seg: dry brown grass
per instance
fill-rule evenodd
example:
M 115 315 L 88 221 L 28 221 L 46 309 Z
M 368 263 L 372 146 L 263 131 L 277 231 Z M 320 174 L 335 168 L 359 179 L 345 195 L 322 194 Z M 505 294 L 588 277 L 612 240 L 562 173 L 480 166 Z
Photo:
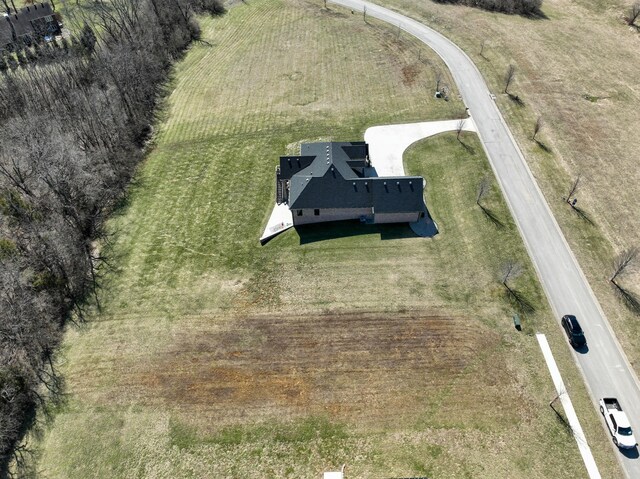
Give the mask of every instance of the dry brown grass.
M 381 4 L 395 7 L 446 34 L 466 51 L 479 67 L 492 90 L 498 95 L 498 102 L 545 195 L 629 357 L 636 370 L 640 370 L 640 323 L 615 296 L 607 281 L 615 253 L 637 244 L 640 227 L 640 210 L 637 205 L 640 194 L 640 170 L 637 166 L 639 146 L 640 117 L 637 106 L 640 102 L 640 82 L 637 71 L 640 60 L 640 34 L 625 25 L 621 17 L 628 5 L 622 2 L 545 0 L 542 7 L 547 19 L 534 19 L 491 13 L 471 8 L 403 0 L 383 0 Z M 561 199 L 567 192 L 574 178 L 581 173 L 583 178 L 577 204 L 594 224 L 577 216 Z M 517 66 L 516 81 L 510 90 L 524 101 L 524 106 L 515 105 L 506 95 L 502 95 L 504 74 L 509 63 Z M 542 116 L 545 124 L 538 138 L 551 152 L 546 151 L 531 139 L 537 116 Z M 640 273 L 627 277 L 627 286 L 640 294 Z M 485 44 L 482 57 L 480 51 L 483 40 Z
M 248 416 L 254 421 L 285 417 L 292 418 L 328 413 L 336 420 L 360 424 L 362 428 L 399 425 L 399 418 L 410 417 L 426 407 L 433 396 L 455 383 L 477 389 L 477 379 L 464 371 L 472 366 L 481 371 L 491 370 L 484 362 L 488 354 L 500 346 L 499 335 L 481 324 L 465 318 L 431 317 L 416 313 L 372 313 L 290 316 L 255 316 L 229 321 L 218 319 L 225 327 L 212 331 L 208 323 L 202 322 L 173 336 L 173 343 L 159 356 L 152 356 L 120 374 L 116 388 L 104 388 L 98 401 L 105 403 L 110 396 L 124 405 L 132 401 L 154 406 L 170 407 L 174 406 L 219 418 L 218 424 L 239 424 Z M 499 386 L 490 381 L 485 388 L 464 396 L 472 403 L 487 397 Z M 492 377 L 504 386 L 507 378 L 494 373 Z

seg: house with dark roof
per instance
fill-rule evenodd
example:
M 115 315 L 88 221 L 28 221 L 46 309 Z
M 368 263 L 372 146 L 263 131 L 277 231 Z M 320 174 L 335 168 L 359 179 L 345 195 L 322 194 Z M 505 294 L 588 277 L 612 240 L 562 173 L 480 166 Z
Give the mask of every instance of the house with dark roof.
M 276 203 L 287 205 L 292 214 L 294 225 L 322 222 L 355 219 L 368 223 L 385 223 L 416 222 L 425 217 L 426 209 L 423 198 L 424 178 L 417 176 L 387 177 L 371 176 L 372 170 L 368 153 L 368 145 L 364 142 L 327 142 L 302 144 L 300 156 L 282 156 L 276 171 Z
M 61 26 L 54 8 L 51 3 L 34 3 L 18 10 L 4 12 L 0 18 L 0 49 L 8 48 L 11 44 L 16 45 L 23 43 L 29 45 L 33 42 L 38 42 L 44 39 L 44 38 L 61 34 Z

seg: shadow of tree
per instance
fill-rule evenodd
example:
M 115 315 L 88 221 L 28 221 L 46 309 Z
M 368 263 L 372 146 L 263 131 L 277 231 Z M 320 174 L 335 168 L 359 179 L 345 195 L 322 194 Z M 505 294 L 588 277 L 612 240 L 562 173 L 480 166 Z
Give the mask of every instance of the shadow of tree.
M 504 223 L 497 217 L 493 211 L 488 208 L 484 207 L 482 204 L 478 204 L 486 218 L 498 228 L 502 228 L 504 227 Z
M 620 285 L 614 281 L 611 281 L 612 286 L 616 294 L 622 301 L 629 310 L 636 315 L 640 315 L 640 297 L 635 293 L 631 291 Z
M 533 314 L 536 310 L 532 303 L 525 297 L 523 293 L 504 284 L 508 301 L 522 314 Z
M 48 356 L 42 365 L 34 371 L 40 381 L 38 390 L 24 390 L 12 397 L 11 407 L 23 410 L 23 415 L 18 422 L 12 424 L 12 417 L 17 416 L 5 408 L 2 413 L 7 415 L 4 426 L 15 427 L 17 432 L 15 444 L 11 446 L 11 450 L 0 451 L 0 477 L 36 477 L 33 467 L 36 453 L 29 444 L 29 437 L 40 440 L 44 437 L 46 425 L 54 418 L 53 414 L 56 409 L 67 403 L 68 396 L 65 392 L 65 379 L 55 366 L 52 357 Z
M 526 106 L 525 105 L 524 101 L 518 96 L 520 95 L 516 95 L 509 93 L 508 92 L 508 96 L 510 100 L 514 102 L 517 106 L 522 107 Z
M 552 151 L 545 143 L 537 139 L 535 139 L 536 144 L 544 151 L 547 153 L 551 153 Z
M 567 418 L 559 411 L 554 407 L 552 403 L 549 405 L 556 415 L 556 417 L 558 420 L 567 431 L 567 432 L 573 436 L 574 434 L 573 430 L 570 425 Z
M 535 8 L 533 11 L 526 13 L 520 15 L 520 16 L 533 20 L 547 20 L 550 18 L 539 8 Z
M 593 226 L 595 224 L 594 223 L 585 211 L 578 207 L 569 203 L 572 209 L 580 218 L 588 223 Z
M 473 154 L 475 153 L 475 149 L 470 145 L 466 144 L 466 143 L 459 139 L 458 141 L 469 154 Z

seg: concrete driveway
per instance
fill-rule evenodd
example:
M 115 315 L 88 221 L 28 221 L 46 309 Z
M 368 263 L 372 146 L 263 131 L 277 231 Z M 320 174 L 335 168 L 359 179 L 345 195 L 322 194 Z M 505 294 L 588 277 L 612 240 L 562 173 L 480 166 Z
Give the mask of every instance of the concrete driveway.
M 376 126 L 368 128 L 365 132 L 364 139 L 369 145 L 369 155 L 372 165 L 375 169 L 378 176 L 405 176 L 403 164 L 403 153 L 410 145 L 424 138 L 448 131 L 457 131 L 460 120 L 447 120 L 441 121 L 422 122 L 407 124 Z M 469 117 L 462 120 L 462 130 L 467 131 L 477 131 L 473 119 Z

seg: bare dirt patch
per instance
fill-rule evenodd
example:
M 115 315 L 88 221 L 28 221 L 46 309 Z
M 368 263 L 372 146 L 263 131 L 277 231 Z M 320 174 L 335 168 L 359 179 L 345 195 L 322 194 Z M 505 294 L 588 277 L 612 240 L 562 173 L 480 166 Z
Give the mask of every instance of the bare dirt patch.
M 346 420 L 388 422 L 429 401 L 429 395 L 455 380 L 485 351 L 494 348 L 499 341 L 498 335 L 489 331 L 480 334 L 475 324 L 472 332 L 467 319 L 430 316 L 419 313 L 361 313 L 302 317 L 268 316 L 245 317 L 216 332 L 203 331 L 178 337 L 170 349 L 130 376 L 127 382 L 143 386 L 142 401 L 152 403 L 158 402 L 210 410 L 221 422 L 233 422 L 249 416 L 258 419 L 275 414 L 289 416 L 324 413 Z
M 419 68 L 414 64 L 410 65 L 407 65 L 402 68 L 403 79 L 403 83 L 407 86 L 411 86 L 415 83 L 416 79 L 420 72 Z

